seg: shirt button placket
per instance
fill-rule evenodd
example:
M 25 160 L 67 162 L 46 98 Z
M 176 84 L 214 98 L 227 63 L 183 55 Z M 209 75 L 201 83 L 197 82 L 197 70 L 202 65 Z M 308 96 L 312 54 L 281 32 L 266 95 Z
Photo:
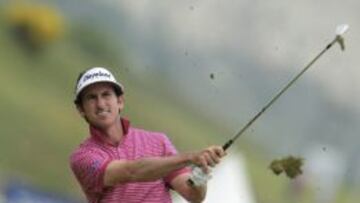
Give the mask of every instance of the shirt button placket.
M 123 159 L 127 157 L 126 156 L 123 149 L 121 148 L 123 147 L 118 146 L 116 149 L 117 154 L 117 158 L 119 159 Z

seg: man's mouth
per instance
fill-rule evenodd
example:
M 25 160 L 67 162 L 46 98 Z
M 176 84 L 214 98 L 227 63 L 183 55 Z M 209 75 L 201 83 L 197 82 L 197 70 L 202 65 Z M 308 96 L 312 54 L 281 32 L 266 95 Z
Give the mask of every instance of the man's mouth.
M 100 110 L 95 113 L 99 116 L 107 116 L 110 112 L 110 110 Z

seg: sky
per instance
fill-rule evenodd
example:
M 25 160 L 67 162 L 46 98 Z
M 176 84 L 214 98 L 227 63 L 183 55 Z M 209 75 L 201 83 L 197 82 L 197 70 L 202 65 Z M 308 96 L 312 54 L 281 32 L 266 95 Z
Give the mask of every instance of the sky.
M 156 42 L 158 46 L 162 46 L 165 54 L 158 50 L 159 57 L 172 57 L 176 61 L 170 66 L 166 67 L 168 73 L 173 80 L 179 80 L 179 73 L 185 76 L 196 75 L 196 71 L 191 62 L 197 61 L 197 68 L 205 71 L 218 73 L 217 86 L 226 88 L 233 85 L 239 79 L 233 75 L 240 64 L 230 62 L 241 57 L 265 71 L 280 72 L 285 71 L 289 74 L 280 79 L 285 80 L 297 72 L 317 54 L 334 36 L 335 27 L 340 24 L 347 23 L 351 27 L 346 36 L 346 51 L 342 53 L 338 47 L 334 48 L 316 64 L 317 70 L 312 71 L 306 77 L 324 88 L 334 101 L 344 105 L 350 105 L 360 109 L 360 104 L 355 87 L 359 86 L 357 63 L 357 48 L 359 44 L 357 22 L 359 15 L 357 11 L 357 1 L 344 0 L 315 1 L 236 1 L 230 0 L 220 1 L 216 0 L 200 1 L 124 1 L 108 0 L 108 2 L 119 7 L 119 11 L 125 14 L 132 26 L 133 31 L 137 32 L 134 37 L 137 44 L 133 42 L 131 46 L 135 45 L 134 52 L 136 56 L 145 56 L 136 58 L 140 67 L 159 66 L 153 58 L 149 59 L 147 52 L 150 41 Z M 139 41 L 146 41 L 140 45 Z M 136 39 L 137 35 L 141 39 Z

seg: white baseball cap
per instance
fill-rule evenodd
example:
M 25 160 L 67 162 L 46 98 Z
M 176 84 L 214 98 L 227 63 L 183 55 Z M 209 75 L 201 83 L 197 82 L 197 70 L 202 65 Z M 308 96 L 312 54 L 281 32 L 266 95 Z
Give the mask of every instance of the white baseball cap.
M 78 101 L 79 98 L 78 98 L 82 90 L 86 87 L 93 84 L 100 82 L 108 82 L 113 84 L 116 89 L 117 90 L 123 94 L 124 90 L 123 85 L 118 82 L 110 71 L 102 67 L 94 67 L 87 70 L 81 75 L 80 75 L 76 85 L 75 96 L 75 102 Z

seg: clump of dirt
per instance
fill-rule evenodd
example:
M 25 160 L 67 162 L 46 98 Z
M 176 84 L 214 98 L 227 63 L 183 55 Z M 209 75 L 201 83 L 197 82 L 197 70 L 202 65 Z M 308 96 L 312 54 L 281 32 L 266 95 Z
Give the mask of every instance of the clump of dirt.
M 277 159 L 273 160 L 269 166 L 269 167 L 273 172 L 274 174 L 279 175 L 283 172 L 290 178 L 292 179 L 303 173 L 301 168 L 303 165 L 303 163 L 304 159 L 299 157 L 289 156 L 279 160 Z

